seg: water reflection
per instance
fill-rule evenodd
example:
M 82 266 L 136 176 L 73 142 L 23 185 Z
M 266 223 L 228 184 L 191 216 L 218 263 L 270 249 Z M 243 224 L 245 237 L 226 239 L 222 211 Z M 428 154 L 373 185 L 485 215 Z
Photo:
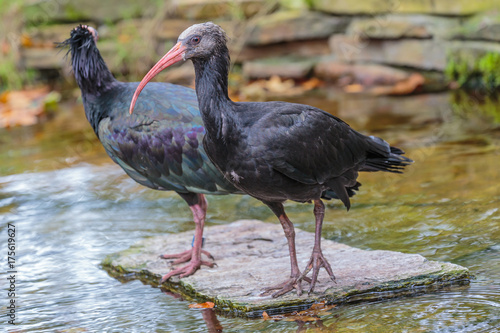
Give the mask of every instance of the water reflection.
M 491 332 L 500 331 L 500 173 L 500 131 L 493 115 L 476 112 L 458 112 L 447 94 L 403 98 L 342 98 L 331 96 L 300 101 L 318 106 L 342 117 L 357 129 L 384 137 L 392 143 L 404 147 L 416 162 L 405 175 L 363 174 L 361 191 L 353 200 L 351 211 L 347 214 L 338 202 L 328 202 L 323 237 L 366 249 L 383 249 L 422 254 L 430 259 L 448 261 L 469 267 L 476 276 L 469 288 L 447 290 L 431 294 L 349 306 L 340 305 L 321 317 L 321 321 L 306 324 L 294 322 L 215 317 L 213 311 L 188 310 L 188 301 L 180 300 L 136 281 L 118 281 L 99 268 L 100 262 L 107 254 L 125 249 L 137 240 L 160 234 L 193 230 L 190 213 L 182 199 L 174 194 L 145 189 L 126 177 L 119 168 L 108 160 L 86 123 L 81 108 L 67 110 L 60 119 L 30 128 L 0 131 L 0 219 L 1 233 L 5 235 L 6 223 L 14 223 L 17 229 L 19 289 L 18 331 L 29 332 L 135 331 L 140 332 L 253 332 L 257 331 L 276 332 L 317 331 L 387 332 L 388 326 L 399 332 Z M 226 223 L 242 218 L 254 218 L 276 223 L 270 211 L 257 201 L 245 196 L 209 196 L 208 225 Z M 287 203 L 287 211 L 297 227 L 310 231 L 314 230 L 310 205 Z M 6 237 L 0 237 L 0 248 L 6 249 Z M 3 302 L 0 315 L 5 318 L 6 308 Z M 3 270 L 0 279 L 6 280 Z

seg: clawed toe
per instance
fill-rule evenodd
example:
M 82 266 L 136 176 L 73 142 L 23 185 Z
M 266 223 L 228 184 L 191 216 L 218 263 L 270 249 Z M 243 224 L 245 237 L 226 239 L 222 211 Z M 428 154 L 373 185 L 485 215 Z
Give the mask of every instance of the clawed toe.
M 160 283 L 161 284 L 163 283 L 173 276 L 179 275 L 180 278 L 185 278 L 183 277 L 189 276 L 195 273 L 202 265 L 207 266 L 211 268 L 217 266 L 216 263 L 206 261 L 202 261 L 196 262 L 197 261 L 193 262 L 192 262 L 187 265 L 173 270 L 161 278 Z
M 323 255 L 321 251 L 317 251 L 312 253 L 310 260 L 305 269 L 301 277 L 305 280 L 308 279 L 310 284 L 310 287 L 308 291 L 309 295 L 313 291 L 318 277 L 319 272 L 322 267 L 325 268 L 331 279 L 331 280 L 335 282 L 335 277 L 332 270 L 331 266 Z M 307 278 L 306 276 L 312 268 L 312 278 Z
M 297 295 L 300 296 L 302 295 L 302 290 L 301 281 L 304 280 L 311 280 L 308 278 L 300 275 L 297 277 L 293 277 L 277 285 L 266 288 L 259 296 L 266 296 L 270 295 L 274 298 L 278 297 L 295 289 L 297 291 Z M 273 290 L 277 290 L 276 292 L 272 293 Z
M 181 253 L 175 254 L 166 254 L 158 256 L 163 259 L 177 259 L 172 262 L 173 265 L 181 264 L 179 263 L 190 262 L 186 265 L 175 269 L 170 272 L 162 277 L 160 281 L 160 285 L 166 281 L 173 276 L 177 276 L 177 275 L 181 278 L 194 274 L 202 265 L 207 266 L 211 268 L 217 265 L 213 262 L 205 261 L 201 260 L 201 256 L 196 254 L 194 248 Z M 201 254 L 203 254 L 209 258 L 214 260 L 213 256 L 207 251 L 201 249 Z
M 175 254 L 163 254 L 159 256 L 160 258 L 165 259 L 177 259 L 172 262 L 173 266 L 174 265 L 180 264 L 192 260 L 192 259 L 194 253 L 194 249 L 190 249 L 183 252 Z M 209 259 L 214 260 L 214 258 L 209 252 L 205 250 L 201 250 L 201 254 L 203 254 L 209 258 Z
M 302 279 L 308 283 L 311 284 L 312 280 L 311 278 L 304 276 L 302 276 Z
M 215 260 L 213 256 L 207 251 L 202 249 L 201 252 L 202 254 L 206 255 L 209 259 L 214 260 Z

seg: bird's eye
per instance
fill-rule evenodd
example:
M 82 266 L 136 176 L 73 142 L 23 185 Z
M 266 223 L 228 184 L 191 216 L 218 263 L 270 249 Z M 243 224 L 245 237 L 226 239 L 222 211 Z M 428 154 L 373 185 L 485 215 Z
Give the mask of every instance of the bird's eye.
M 201 41 L 201 37 L 199 36 L 193 36 L 190 41 L 191 43 L 191 44 L 195 45 L 199 43 Z

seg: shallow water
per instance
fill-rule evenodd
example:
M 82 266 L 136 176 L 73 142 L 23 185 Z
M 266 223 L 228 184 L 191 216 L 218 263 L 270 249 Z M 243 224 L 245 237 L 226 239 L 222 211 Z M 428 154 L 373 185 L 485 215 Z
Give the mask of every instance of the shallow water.
M 16 332 L 292 332 L 300 331 L 363 332 L 500 332 L 500 157 L 500 124 L 495 122 L 495 115 L 482 111 L 480 102 L 461 99 L 459 105 L 450 94 L 427 95 L 399 98 L 347 97 L 328 92 L 297 101 L 318 106 L 341 117 L 357 130 L 382 137 L 405 150 L 415 162 L 404 175 L 382 174 L 362 174 L 359 179 L 363 184 L 348 213 L 336 202 L 328 202 L 323 237 L 365 249 L 380 249 L 422 254 L 429 259 L 453 262 L 468 267 L 476 277 L 469 286 L 456 287 L 429 294 L 336 307 L 313 323 L 254 320 L 218 316 L 209 310 L 188 309 L 189 302 L 137 281 L 121 282 L 111 277 L 98 266 L 107 254 L 125 249 L 138 240 L 160 234 L 193 230 L 190 211 L 179 196 L 143 188 L 131 180 L 106 156 L 86 122 L 81 105 L 64 107 L 56 118 L 37 126 L 0 131 L 0 246 L 3 250 L 2 291 L 6 295 L 8 223 L 15 225 L 16 231 L 16 327 L 7 324 L 7 298 L 2 296 L 0 325 Z M 276 224 L 275 218 L 267 208 L 255 200 L 244 196 L 211 196 L 207 225 L 228 223 L 237 219 L 255 218 Z M 287 211 L 297 227 L 313 232 L 312 205 L 287 203 Z

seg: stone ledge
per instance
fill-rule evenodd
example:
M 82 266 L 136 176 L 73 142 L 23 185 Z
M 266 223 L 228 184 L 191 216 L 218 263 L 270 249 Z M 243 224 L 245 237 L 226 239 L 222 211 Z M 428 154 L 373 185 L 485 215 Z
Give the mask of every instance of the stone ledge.
M 363 1 L 324 0 L 311 0 L 312 9 L 334 14 L 363 14 L 370 15 L 382 13 L 417 13 L 439 15 L 450 15 L 463 16 L 485 11 L 497 9 L 498 4 L 497 0 L 479 0 L 475 1 L 465 0 L 442 0 L 438 1 L 430 0 L 416 0 L 394 1 L 367 0 Z
M 333 54 L 337 55 L 341 60 L 349 62 L 360 62 L 386 64 L 416 68 L 421 68 L 427 70 L 436 70 L 443 71 L 446 66 L 446 49 L 441 41 L 426 39 L 379 40 L 364 40 L 356 36 L 350 36 L 337 34 L 330 37 L 329 43 Z
M 336 283 L 331 282 L 324 270 L 320 272 L 315 291 L 309 295 L 305 292 L 301 297 L 292 292 L 277 298 L 259 296 L 264 287 L 278 283 L 285 279 L 289 273 L 289 261 L 287 243 L 280 225 L 253 220 L 242 220 L 225 225 L 207 227 L 205 231 L 206 240 L 205 249 L 213 254 L 218 267 L 212 268 L 204 267 L 195 274 L 186 278 L 169 281 L 161 286 L 183 295 L 186 299 L 208 300 L 214 302 L 219 311 L 236 315 L 251 317 L 259 317 L 265 309 L 270 314 L 288 312 L 316 302 L 326 300 L 330 303 L 366 301 L 430 291 L 454 284 L 467 284 L 471 276 L 467 268 L 449 263 L 430 261 L 417 254 L 407 254 L 390 251 L 366 251 L 328 240 L 322 240 L 323 253 L 329 260 L 337 279 Z M 169 261 L 158 258 L 158 254 L 181 252 L 190 244 L 193 233 L 189 231 L 173 235 L 164 235 L 141 240 L 128 249 L 108 256 L 102 261 L 102 266 L 115 277 L 136 278 L 157 287 L 159 278 L 170 270 Z M 312 251 L 314 234 L 296 229 L 296 239 L 299 267 L 304 268 Z
M 349 21 L 347 17 L 337 17 L 316 12 L 302 11 L 281 11 L 268 15 L 262 17 L 247 29 L 249 33 L 245 41 L 246 45 L 253 46 L 304 40 L 313 40 L 326 38 L 335 33 L 343 33 Z
M 251 79 L 259 79 L 268 78 L 274 75 L 284 78 L 288 78 L 299 79 L 307 77 L 313 68 L 317 59 L 313 58 L 305 59 L 290 57 L 291 56 L 286 57 L 259 59 L 261 60 L 248 61 L 243 64 L 242 70 L 244 77 Z

